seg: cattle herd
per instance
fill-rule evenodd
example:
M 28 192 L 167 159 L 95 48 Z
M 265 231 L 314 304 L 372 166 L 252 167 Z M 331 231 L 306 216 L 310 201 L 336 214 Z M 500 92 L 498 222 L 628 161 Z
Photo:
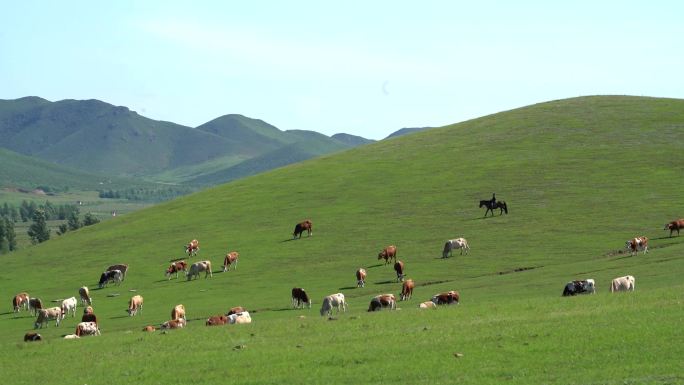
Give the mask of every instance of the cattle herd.
M 57 327 L 69 315 L 76 318 L 77 298 L 73 297 L 61 300 L 61 306 L 45 308 L 40 298 L 30 297 L 28 293 L 23 292 L 13 296 L 12 303 L 14 313 L 25 310 L 37 317 L 33 329 L 47 327 L 52 320 Z M 98 323 L 92 307 L 93 301 L 88 288 L 84 286 L 78 289 L 81 305 L 85 307 L 81 321 L 76 325 L 75 332 L 63 337 L 69 339 L 100 335 Z M 402 282 L 400 301 L 406 301 L 412 297 L 415 284 L 413 279 L 404 279 L 405 262 L 397 259 L 397 246 L 391 245 L 382 249 L 378 255 L 378 260 L 384 260 L 386 265 L 394 262 L 394 268 L 398 282 Z M 189 265 L 183 260 L 172 262 L 164 274 L 169 280 L 173 274 L 178 279 L 178 272 L 184 272 L 188 281 L 199 277 L 201 272 L 205 272 L 205 278 L 212 277 L 211 261 L 204 260 Z M 211 316 L 206 320 L 205 326 L 252 323 L 250 313 L 241 306 L 231 308 L 226 314 Z M 344 293 L 336 293 L 323 297 L 320 315 L 332 317 L 334 311 L 338 312 L 347 312 L 348 306 Z M 111 282 L 118 286 L 124 281 L 128 270 L 128 264 L 116 264 L 106 268 L 99 278 L 98 287 L 103 288 Z M 580 294 L 596 294 L 596 283 L 594 279 L 584 279 L 567 282 L 561 296 L 572 296 Z M 460 304 L 460 293 L 454 290 L 433 295 L 430 300 L 421 303 L 417 306 L 422 309 L 433 309 L 440 305 Z M 374 296 L 371 300 L 368 308 L 369 312 L 385 309 L 393 310 L 397 309 L 395 294 L 384 293 Z M 170 320 L 161 323 L 161 329 L 173 329 L 185 327 L 187 322 L 184 304 L 180 304 L 173 307 Z M 630 275 L 614 278 L 609 287 L 610 292 L 635 291 L 635 278 Z M 312 307 L 312 299 L 303 288 L 296 287 L 291 290 L 292 308 Z M 458 249 L 467 255 L 470 248 L 465 238 L 457 238 L 446 241 L 442 254 L 443 259 L 451 256 L 454 249 Z M 637 255 L 639 251 L 648 253 L 648 237 L 638 236 L 627 241 L 624 246 L 630 255 Z M 130 298 L 126 312 L 132 317 L 142 313 L 144 301 L 142 295 L 135 295 Z M 229 271 L 231 266 L 236 269 L 239 256 L 238 251 L 231 251 L 224 257 L 223 272 Z M 308 236 L 312 236 L 312 221 L 306 220 L 296 225 L 293 236 L 301 238 L 302 232 L 307 231 Z M 664 229 L 670 231 L 670 237 L 684 227 L 684 218 L 666 224 Z M 365 268 L 358 268 L 355 274 L 358 287 L 365 287 L 367 272 Z M 199 250 L 199 241 L 193 240 L 184 247 L 189 257 L 196 256 Z M 43 336 L 34 332 L 25 333 L 24 341 L 41 341 Z M 156 327 L 148 324 L 142 331 L 155 331 Z

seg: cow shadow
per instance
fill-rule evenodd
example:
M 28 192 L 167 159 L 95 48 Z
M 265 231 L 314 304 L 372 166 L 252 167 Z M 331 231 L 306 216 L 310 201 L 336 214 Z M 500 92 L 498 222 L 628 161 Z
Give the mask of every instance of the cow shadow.
M 117 316 L 111 317 L 108 319 L 116 319 L 131 318 L 131 316 L 127 315 L 123 315 L 121 316 Z
M 352 290 L 360 287 L 354 286 L 348 286 L 346 287 L 341 287 L 337 289 L 340 290 Z
M 367 266 L 366 269 L 374 268 L 376 267 L 380 267 L 387 264 L 379 263 L 379 264 L 371 265 Z
M 174 262 L 184 260 L 188 258 L 189 257 L 180 257 L 182 258 L 178 258 L 169 260 L 169 262 Z
M 388 284 L 397 283 L 396 280 L 388 280 L 384 281 L 379 281 L 373 283 L 375 284 L 381 285 Z
M 288 238 L 288 239 L 280 241 L 280 243 L 282 243 L 296 240 L 299 238 Z

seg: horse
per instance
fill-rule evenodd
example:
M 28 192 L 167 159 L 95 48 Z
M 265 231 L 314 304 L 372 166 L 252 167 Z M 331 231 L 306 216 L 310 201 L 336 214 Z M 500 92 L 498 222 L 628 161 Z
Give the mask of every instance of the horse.
M 305 229 L 310 237 L 312 234 L 312 223 L 309 219 L 297 224 L 295 227 L 293 234 L 293 239 L 300 238 Z
M 487 209 L 485 213 L 485 217 L 486 217 L 488 212 L 491 211 L 493 217 L 494 213 L 495 208 L 496 209 L 500 209 L 500 215 L 502 215 L 505 211 L 506 215 L 508 213 L 507 206 L 505 201 L 497 201 L 493 204 L 491 200 L 481 200 L 479 206 L 480 208 L 484 207 L 488 208 Z

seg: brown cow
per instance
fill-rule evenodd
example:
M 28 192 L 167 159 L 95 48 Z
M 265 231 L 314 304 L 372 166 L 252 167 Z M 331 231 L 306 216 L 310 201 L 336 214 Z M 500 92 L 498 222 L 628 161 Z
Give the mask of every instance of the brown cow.
M 30 298 L 29 301 L 28 308 L 32 315 L 37 315 L 38 310 L 42 309 L 43 305 L 41 299 L 37 298 Z
M 397 282 L 400 282 L 404 280 L 404 263 L 400 260 L 395 262 L 394 267 L 395 272 L 396 270 L 397 278 Z
M 357 287 L 365 287 L 365 282 L 367 274 L 365 269 L 361 268 L 360 268 L 356 271 Z
M 302 233 L 306 230 L 308 234 L 309 237 L 312 236 L 312 222 L 308 219 L 296 224 L 293 234 L 293 239 L 300 238 L 301 238 Z
M 25 334 L 24 338 L 24 342 L 39 341 L 43 340 L 42 339 L 42 337 L 40 334 L 31 332 L 29 332 Z
M 175 306 L 172 310 L 171 315 L 171 319 L 174 320 L 182 319 L 186 319 L 186 315 L 184 305 L 180 304 Z
M 216 316 L 212 316 L 207 319 L 205 323 L 206 326 L 215 326 L 224 325 L 228 323 L 228 317 L 225 315 L 218 315 Z
M 680 229 L 684 229 L 684 219 L 679 219 L 666 224 L 664 230 L 670 230 L 670 237 L 672 237 L 673 232 L 677 230 L 678 237 L 680 233 Z
M 186 326 L 186 322 L 185 319 L 181 318 L 180 319 L 176 319 L 167 321 L 165 322 L 161 325 L 161 329 L 173 329 L 182 328 Z
M 639 236 L 627 241 L 626 242 L 625 247 L 630 253 L 630 255 L 634 256 L 638 254 L 638 251 L 643 250 L 645 255 L 648 251 L 648 238 L 644 236 Z
M 403 283 L 402 287 L 402 291 L 400 296 L 400 300 L 402 301 L 407 300 L 411 298 L 413 290 L 415 286 L 414 282 L 412 279 L 408 279 Z
M 240 254 L 236 251 L 232 251 L 228 253 L 227 253 L 224 259 L 223 272 L 229 271 L 231 265 L 234 265 L 234 268 L 236 271 L 239 255 Z
M 198 253 L 199 249 L 199 242 L 197 239 L 193 239 L 192 241 L 185 246 L 186 253 L 190 256 L 194 256 Z
M 396 254 L 397 250 L 396 246 L 392 245 L 385 247 L 378 255 L 378 260 L 385 258 L 385 264 L 389 264 L 393 258 L 396 263 Z
M 396 310 L 396 300 L 394 294 L 383 294 L 374 297 L 370 302 L 369 309 L 368 307 L 368 312 L 380 310 L 384 308 L 388 308 L 391 310 Z
M 440 293 L 433 296 L 431 300 L 437 305 L 442 305 L 447 304 L 449 305 L 454 304 L 459 304 L 460 298 L 460 294 L 456 291 L 450 291 L 445 293 Z
M 23 306 L 24 310 L 28 310 L 29 308 L 29 300 L 30 302 L 29 294 L 25 292 L 23 292 L 14 296 L 12 302 L 13 306 L 13 310 L 15 313 L 20 311 Z
M 187 262 L 185 261 L 178 261 L 171 263 L 171 264 L 167 269 L 165 274 L 168 278 L 170 280 L 172 274 L 175 274 L 175 277 L 178 278 L 178 274 L 181 270 L 182 271 L 186 272 L 188 267 Z
M 148 325 L 142 329 L 142 331 L 147 332 L 152 332 L 156 331 L 156 330 L 155 326 L 151 325 Z
M 246 309 L 244 307 L 240 306 L 235 306 L 237 307 L 233 307 L 224 315 L 229 316 L 235 314 L 241 313 L 246 311 Z

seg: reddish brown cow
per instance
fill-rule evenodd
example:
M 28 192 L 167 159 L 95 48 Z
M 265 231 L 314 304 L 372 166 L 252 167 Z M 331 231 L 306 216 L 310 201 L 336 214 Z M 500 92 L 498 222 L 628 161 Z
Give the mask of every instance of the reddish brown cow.
M 394 267 L 395 272 L 396 270 L 397 278 L 397 282 L 400 282 L 404 280 L 404 263 L 400 260 L 395 262 Z
M 365 269 L 361 268 L 360 268 L 356 271 L 357 287 L 364 287 L 367 274 Z
M 236 251 L 232 251 L 228 253 L 227 253 L 224 259 L 223 270 L 223 272 L 229 271 L 231 265 L 234 265 L 234 269 L 236 270 L 239 256 L 239 253 Z
M 172 274 L 175 274 L 175 277 L 178 278 L 178 273 L 181 271 L 187 271 L 188 266 L 186 261 L 178 261 L 171 263 L 171 264 L 167 269 L 165 274 L 168 278 L 170 280 Z
M 193 239 L 191 242 L 186 245 L 185 249 L 188 256 L 194 256 L 198 253 L 199 249 L 199 242 L 197 239 Z
M 448 291 L 450 292 L 436 294 L 432 298 L 432 302 L 437 305 L 441 305 L 448 304 L 448 305 L 455 304 L 459 304 L 460 298 L 460 294 L 456 291 Z
M 308 219 L 296 224 L 293 234 L 293 239 L 300 238 L 303 232 L 307 230 L 308 236 L 312 236 L 312 222 Z
M 648 251 L 648 238 L 644 236 L 639 236 L 627 241 L 625 247 L 630 253 L 630 255 L 637 255 L 639 250 L 643 250 L 645 255 Z
M 400 300 L 402 301 L 410 299 L 412 295 L 413 290 L 415 286 L 414 282 L 412 279 L 408 279 L 403 283 L 402 287 L 402 291 L 400 296 Z
M 182 328 L 186 326 L 186 322 L 185 319 L 181 318 L 182 319 L 178 319 L 170 320 L 165 322 L 161 325 L 161 329 L 173 329 Z
M 23 306 L 24 310 L 28 310 L 29 302 L 30 301 L 29 294 L 25 292 L 23 292 L 14 296 L 12 302 L 13 306 L 13 310 L 15 313 L 20 311 Z
M 672 237 L 673 232 L 677 230 L 678 237 L 680 233 L 680 229 L 684 229 L 684 219 L 679 219 L 666 224 L 664 230 L 670 230 L 670 237 Z
M 385 258 L 385 264 L 389 264 L 393 258 L 396 263 L 396 254 L 397 250 L 396 246 L 392 245 L 385 247 L 378 255 L 378 260 Z
M 213 316 L 209 317 L 205 323 L 206 326 L 215 326 L 224 325 L 228 323 L 228 317 L 225 315 L 220 315 L 216 316 Z
M 156 330 L 155 326 L 151 325 L 149 325 L 145 327 L 142 330 L 142 331 L 147 332 L 154 332 Z

